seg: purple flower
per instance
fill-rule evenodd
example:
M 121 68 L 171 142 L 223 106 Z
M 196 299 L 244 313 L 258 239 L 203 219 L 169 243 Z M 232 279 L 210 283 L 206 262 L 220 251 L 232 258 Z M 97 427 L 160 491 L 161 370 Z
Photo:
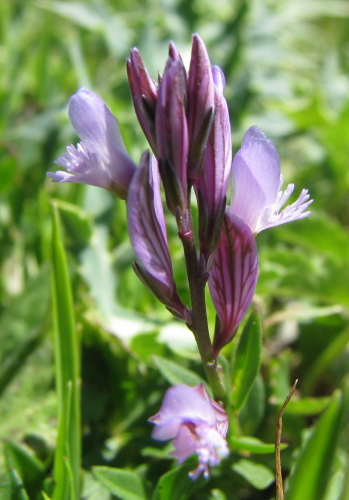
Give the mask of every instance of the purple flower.
M 224 212 L 226 203 L 226 195 L 229 178 L 231 171 L 232 153 L 231 132 L 227 103 L 223 95 L 224 85 L 224 76 L 222 71 L 216 65 L 212 70 L 214 85 L 214 101 L 216 110 L 215 117 L 207 142 L 203 162 L 203 168 L 194 185 L 198 201 L 199 209 L 199 238 L 201 255 L 204 257 L 207 271 L 209 271 L 211 267 L 218 241 Z
M 82 88 L 69 100 L 69 118 L 81 141 L 76 148 L 72 145 L 67 147 L 67 152 L 54 162 L 68 170 L 46 173 L 55 182 L 68 182 L 88 184 L 107 189 L 122 199 L 126 198 L 129 185 L 137 167 L 127 153 L 121 136 L 118 122 L 100 97 L 86 88 Z
M 127 200 L 127 213 L 129 236 L 137 258 L 140 264 L 135 263 L 134 268 L 136 273 L 141 280 L 170 311 L 181 319 L 190 322 L 190 314 L 180 300 L 174 280 L 171 259 L 169 253 L 163 207 L 160 190 L 160 179 L 157 162 L 154 156 L 149 159 L 149 152 L 145 152 L 138 169 L 134 176 L 129 189 Z
M 257 248 L 254 236 L 249 227 L 238 217 L 230 213 L 226 213 L 224 219 L 217 251 L 209 278 L 209 284 L 210 294 L 219 319 L 216 328 L 213 344 L 214 354 L 216 358 L 220 350 L 231 341 L 239 324 L 245 315 L 252 301 L 257 281 L 258 271 L 258 259 Z
M 220 458 L 228 454 L 227 444 L 225 439 L 228 426 L 228 416 L 222 407 L 210 398 L 203 383 L 195 387 L 191 387 L 181 384 L 173 386 L 166 391 L 160 411 L 148 420 L 156 425 L 151 436 L 155 439 L 162 441 L 174 439 L 172 444 L 176 449 L 169 454 L 176 457 L 179 464 L 183 463 L 187 458 L 194 454 L 198 455 L 199 463 L 196 469 L 190 473 L 190 477 L 195 480 L 202 472 L 205 477 L 209 477 L 209 465 L 214 466 L 220 464 Z
M 157 151 L 155 132 L 155 114 L 157 99 L 157 85 L 150 77 L 137 48 L 133 48 L 130 55 L 130 59 L 127 60 L 127 69 L 129 82 L 134 106 L 137 117 L 145 135 L 155 155 Z
M 205 45 L 198 35 L 194 33 L 193 37 L 191 59 L 188 77 L 188 104 L 187 113 L 189 140 L 190 147 L 188 157 L 188 177 L 194 182 L 198 174 L 202 169 L 202 156 L 210 129 L 214 118 L 215 105 L 214 88 L 210 62 Z
M 229 212 L 236 215 L 248 225 L 253 233 L 256 234 L 267 228 L 306 217 L 312 212 L 303 212 L 314 201 L 309 199 L 308 190 L 303 189 L 298 199 L 293 203 L 280 212 L 280 210 L 294 190 L 294 184 L 289 184 L 285 191 L 280 191 L 284 179 L 280 173 L 280 165 L 278 153 L 272 142 L 254 125 L 247 131 L 241 148 L 234 157 L 232 169 L 233 181 L 232 199 Z
M 189 142 L 188 141 L 188 129 L 186 115 L 187 87 L 187 78 L 184 66 L 173 44 L 170 44 L 170 53 L 164 73 L 159 86 L 158 98 L 156 110 L 156 134 L 159 168 L 165 191 L 167 205 L 172 214 L 176 216 L 178 207 L 183 213 L 187 207 L 187 159 Z

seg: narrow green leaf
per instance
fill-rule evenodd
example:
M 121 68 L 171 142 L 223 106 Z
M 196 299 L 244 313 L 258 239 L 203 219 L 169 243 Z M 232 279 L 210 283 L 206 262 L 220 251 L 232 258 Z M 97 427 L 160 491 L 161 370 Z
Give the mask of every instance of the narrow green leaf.
M 335 452 L 341 427 L 343 409 L 342 394 L 339 390 L 333 394 L 330 404 L 324 412 L 298 455 L 293 472 L 290 476 L 286 493 L 285 500 L 322 500 L 331 472 L 331 466 Z
M 0 500 L 29 500 L 26 490 L 25 490 L 21 479 L 18 474 L 16 470 L 11 468 L 6 473 L 4 476 L 0 477 Z
M 243 477 L 252 485 L 257 489 L 262 490 L 266 488 L 275 480 L 274 473 L 267 467 L 261 464 L 258 464 L 246 459 L 242 459 L 236 463 L 232 467 L 232 469 Z
M 75 498 L 79 498 L 81 449 L 80 410 L 79 367 L 78 341 L 75 329 L 74 308 L 65 252 L 60 237 L 60 228 L 58 212 L 54 206 L 53 215 L 52 252 L 52 302 L 54 335 L 56 383 L 58 396 L 58 408 L 59 430 L 54 469 L 54 475 L 56 486 L 53 497 L 54 500 L 65 500 L 70 498 L 69 487 L 69 478 L 66 467 L 65 456 L 68 460 L 74 479 Z
M 43 490 L 41 493 L 44 499 L 45 500 L 51 500 L 51 499 Z
M 261 362 L 262 330 L 261 324 L 258 312 L 254 311 L 250 316 L 241 335 L 238 346 L 235 352 L 235 356 L 232 374 L 232 388 L 233 386 L 232 401 L 236 411 L 241 409 L 249 393 L 258 374 Z
M 326 397 L 322 397 L 318 398 L 303 398 L 296 400 L 290 400 L 285 410 L 285 414 L 309 416 L 318 414 L 324 410 L 328 404 L 330 398 Z M 282 405 L 285 400 L 278 399 L 280 400 L 272 400 L 273 405 L 274 403 L 279 409 Z
M 275 452 L 275 444 L 273 443 L 271 444 L 263 442 L 257 438 L 248 436 L 241 437 L 231 437 L 229 440 L 229 444 L 234 448 L 240 450 L 248 451 L 257 454 L 271 454 Z M 288 444 L 281 444 L 280 449 L 282 450 L 286 448 Z
M 4 441 L 4 452 L 6 463 L 8 469 L 12 468 L 18 471 L 19 474 L 22 479 L 24 485 L 29 494 L 34 497 L 41 487 L 41 484 L 44 478 L 45 470 L 44 466 L 29 450 L 18 444 L 10 441 Z
M 98 482 L 108 489 L 112 493 L 122 500 L 145 500 L 146 498 L 142 482 L 139 476 L 135 472 L 114 468 L 100 466 L 102 467 L 94 467 L 93 472 Z
M 194 372 L 180 366 L 173 362 L 159 356 L 154 355 L 152 358 L 160 372 L 169 383 L 173 385 L 176 384 L 185 384 L 191 386 L 195 386 L 205 381 L 201 377 Z
M 170 471 L 163 475 L 159 480 L 155 488 L 153 496 L 153 500 L 182 500 L 189 497 L 193 493 L 202 487 L 207 482 L 201 475 L 196 482 L 190 479 L 188 475 L 190 471 L 194 470 L 197 466 L 197 462 L 189 462 Z

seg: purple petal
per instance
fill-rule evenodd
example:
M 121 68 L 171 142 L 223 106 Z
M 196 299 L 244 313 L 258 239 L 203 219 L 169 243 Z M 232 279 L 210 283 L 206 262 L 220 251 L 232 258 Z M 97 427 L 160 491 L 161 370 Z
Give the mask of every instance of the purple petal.
M 223 72 L 220 67 L 216 65 L 212 67 L 212 75 L 214 83 L 217 88 L 221 94 L 223 94 L 225 87 L 226 83 L 225 76 Z
M 190 423 L 196 425 L 205 424 L 214 426 L 216 421 L 215 412 L 211 404 L 210 399 L 204 386 L 200 385 L 195 387 L 191 387 L 181 384 L 169 388 L 164 397 L 159 413 L 149 420 L 156 424 L 152 434 L 153 439 L 164 440 L 175 438 L 182 423 Z
M 248 225 L 254 234 L 258 225 L 259 218 L 266 208 L 274 203 L 277 196 L 280 179 L 280 170 L 279 157 L 276 149 L 271 141 L 255 126 L 249 129 L 246 134 L 240 150 L 234 157 L 232 169 L 233 181 L 232 200 L 229 211 L 238 217 Z
M 140 268 L 138 274 L 156 296 L 167 306 L 178 313 L 180 318 L 187 320 L 187 310 L 180 300 L 176 288 L 174 280 L 171 260 L 168 248 L 167 237 L 160 188 L 160 180 L 157 163 L 154 156 L 149 160 L 149 153 L 145 153 L 142 158 L 140 166 L 135 174 L 129 189 L 127 201 L 127 214 L 129 235 L 136 257 L 145 270 L 145 275 Z
M 209 465 L 214 466 L 219 464 L 220 457 L 228 455 L 227 443 L 225 439 L 228 422 L 227 414 L 219 404 L 210 399 L 203 383 L 195 387 L 191 387 L 184 385 L 176 385 L 167 390 L 162 403 L 160 411 L 153 417 L 148 420 L 156 425 L 151 436 L 158 440 L 174 439 L 173 444 L 175 450 L 169 454 L 176 457 L 179 464 L 195 453 L 197 454 L 199 461 L 197 468 L 188 475 L 193 479 L 197 479 L 202 472 L 206 478 L 209 474 Z
M 210 257 L 213 256 L 218 240 L 225 204 L 227 188 L 231 171 L 232 153 L 231 132 L 228 108 L 225 98 L 217 88 L 215 88 L 215 98 L 216 116 L 207 141 L 202 172 L 194 186 L 198 195 L 199 205 L 199 233 L 200 249 L 205 258 L 207 265 L 207 270 L 209 270 L 212 263 Z
M 150 274 L 160 282 L 164 292 L 167 296 L 172 294 L 174 287 L 171 259 L 168 251 L 167 238 L 164 219 L 164 214 L 161 202 L 160 187 L 158 170 L 156 161 L 153 156 L 149 163 L 149 154 L 145 154 L 130 186 L 127 201 L 127 212 L 129 233 L 131 242 L 138 260 Z
M 186 76 L 183 64 L 180 59 L 169 59 L 167 65 L 165 72 L 160 85 L 156 113 L 156 132 L 159 160 L 160 165 L 164 168 L 160 170 L 163 181 L 169 208 L 172 213 L 176 213 L 177 205 L 184 211 L 186 207 L 187 175 L 188 133 L 186 115 L 185 109 L 186 105 Z M 172 180 L 168 180 L 166 169 Z M 171 189 L 175 190 L 174 194 Z
M 155 113 L 157 98 L 157 86 L 150 77 L 137 48 L 131 50 L 130 58 L 127 62 L 127 69 L 129 82 L 134 106 L 139 122 L 148 141 L 155 154 L 157 153 L 155 131 Z
M 209 286 L 211 297 L 220 321 L 220 328 L 215 334 L 213 345 L 215 356 L 217 356 L 222 347 L 231 341 L 236 329 L 246 313 L 252 301 L 256 285 L 258 272 L 258 259 L 255 239 L 250 229 L 242 220 L 230 213 L 225 213 L 219 244 L 209 279 Z
M 127 153 L 121 136 L 118 122 L 99 96 L 85 88 L 81 88 L 78 93 L 71 97 L 69 104 L 69 114 L 72 124 L 82 141 L 76 148 L 72 145 L 67 147 L 67 152 L 57 159 L 55 163 L 65 168 L 70 175 L 64 175 L 60 170 L 55 174 L 47 173 L 55 182 L 68 182 L 83 183 L 101 187 L 111 191 L 124 200 L 130 183 L 135 170 L 136 166 Z
M 196 33 L 193 38 L 191 59 L 188 78 L 188 104 L 187 113 L 190 148 L 188 162 L 189 177 L 195 178 L 197 172 L 200 168 L 200 162 L 207 138 L 211 127 L 214 114 L 214 86 L 211 69 L 210 61 L 204 43 Z

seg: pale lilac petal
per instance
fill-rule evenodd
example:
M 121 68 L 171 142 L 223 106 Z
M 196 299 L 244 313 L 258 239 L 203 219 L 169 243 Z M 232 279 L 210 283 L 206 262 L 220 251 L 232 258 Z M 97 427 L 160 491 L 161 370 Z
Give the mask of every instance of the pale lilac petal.
M 160 410 L 155 416 L 148 420 L 156 425 L 151 436 L 158 440 L 174 439 L 173 444 L 175 450 L 169 453 L 176 458 L 179 464 L 183 463 L 190 455 L 197 454 L 199 462 L 197 468 L 189 473 L 190 478 L 196 480 L 202 472 L 205 477 L 209 477 L 209 466 L 214 466 L 220 464 L 220 459 L 228 454 L 227 444 L 225 438 L 227 430 L 228 420 L 227 414 L 221 406 L 210 398 L 203 384 L 193 387 L 180 384 L 172 387 L 166 391 Z
M 105 188 L 116 194 L 120 198 L 125 199 L 130 182 L 137 167 L 127 153 L 120 132 L 119 125 L 116 119 L 99 96 L 85 88 L 81 88 L 78 93 L 71 97 L 69 104 L 69 114 L 72 124 L 82 141 L 76 148 L 72 145 L 67 147 L 67 153 L 58 158 L 55 163 L 65 168 L 70 175 L 65 176 L 60 172 L 55 174 L 47 173 L 55 182 L 71 182 L 88 184 Z
M 220 67 L 216 65 L 212 67 L 212 75 L 215 86 L 216 86 L 221 94 L 223 94 L 225 87 L 226 83 L 225 76 L 223 72 Z
M 170 387 L 165 394 L 160 411 L 157 415 L 151 418 L 150 421 L 157 424 L 153 431 L 152 437 L 156 439 L 163 440 L 174 438 L 177 434 L 181 425 L 187 421 L 195 425 L 206 423 L 209 425 L 215 425 L 216 419 L 214 410 L 207 392 L 203 393 L 200 386 L 195 387 L 191 387 L 181 384 Z
M 179 465 L 183 463 L 189 457 L 196 453 L 197 448 L 199 444 L 198 439 L 195 433 L 190 430 L 190 426 L 184 424 L 180 426 L 180 427 L 177 433 L 176 432 L 177 437 L 172 443 L 175 448 L 176 449 L 168 454 L 177 458 L 177 462 Z
M 243 318 L 252 302 L 257 280 L 258 270 L 258 258 L 255 238 L 249 227 L 242 220 L 230 213 L 225 213 L 219 244 L 209 278 L 209 289 L 213 303 L 220 321 L 220 328 L 215 334 L 213 345 L 215 356 L 217 356 L 222 347 L 231 341 L 236 329 Z
M 255 234 L 259 218 L 266 208 L 273 204 L 277 196 L 280 179 L 280 166 L 278 153 L 272 142 L 266 138 L 265 134 L 258 129 L 255 125 L 249 129 L 246 134 L 240 150 L 236 154 L 233 161 L 232 172 L 233 179 L 232 198 L 231 205 L 228 211 L 238 217 L 248 225 L 253 233 Z

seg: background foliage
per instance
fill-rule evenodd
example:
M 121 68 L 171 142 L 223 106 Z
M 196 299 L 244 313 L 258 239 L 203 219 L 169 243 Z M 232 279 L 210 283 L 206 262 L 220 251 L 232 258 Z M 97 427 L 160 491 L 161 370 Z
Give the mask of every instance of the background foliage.
M 73 308 L 56 289 L 56 310 L 74 309 L 76 331 L 81 347 L 81 358 L 73 362 L 81 365 L 83 499 L 147 499 L 162 474 L 153 499 L 193 498 L 203 500 L 272 499 L 274 495 L 272 447 L 264 448 L 274 440 L 277 413 L 295 378 L 299 378 L 299 388 L 284 417 L 284 437 L 289 445 L 282 454 L 285 477 L 295 463 L 294 478 L 289 481 L 288 500 L 349 500 L 348 418 L 349 266 L 349 3 L 345 0 L 160 0 L 109 0 L 61 1 L 1 0 L 0 11 L 0 392 L 2 452 L 0 464 L 0 499 L 41 499 L 42 488 L 51 496 L 51 476 L 57 436 L 57 421 L 50 272 L 52 203 L 60 216 L 73 296 Z M 118 119 L 128 150 L 136 163 L 147 146 L 135 119 L 126 78 L 125 61 L 131 47 L 137 45 L 153 77 L 165 66 L 168 40 L 173 39 L 188 64 L 192 32 L 198 32 L 206 43 L 212 63 L 222 66 L 227 78 L 226 94 L 232 118 L 234 151 L 238 148 L 246 128 L 255 124 L 274 140 L 280 152 L 285 182 L 296 182 L 296 193 L 306 186 L 314 199 L 312 217 L 267 231 L 258 236 L 260 273 L 255 302 L 263 319 L 263 349 L 242 341 L 238 347 L 247 360 L 261 359 L 261 371 L 251 381 L 241 378 L 241 362 L 230 377 L 248 393 L 233 396 L 239 409 L 233 413 L 229 441 L 232 454 L 212 474 L 211 480 L 192 483 L 185 478 L 192 463 L 177 469 L 167 457 L 168 445 L 151 441 L 147 418 L 156 412 L 168 384 L 185 379 L 194 384 L 204 376 L 191 334 L 159 305 L 138 281 L 130 266 L 134 257 L 127 236 L 124 203 L 98 188 L 51 184 L 44 174 L 69 143 L 77 141 L 67 116 L 67 99 L 83 85 L 101 95 Z M 169 218 L 171 248 L 180 293 L 188 303 L 183 263 L 174 225 Z M 222 351 L 228 378 L 237 340 Z M 209 310 L 212 326 L 215 312 Z M 123 474 L 108 467 L 127 470 Z

